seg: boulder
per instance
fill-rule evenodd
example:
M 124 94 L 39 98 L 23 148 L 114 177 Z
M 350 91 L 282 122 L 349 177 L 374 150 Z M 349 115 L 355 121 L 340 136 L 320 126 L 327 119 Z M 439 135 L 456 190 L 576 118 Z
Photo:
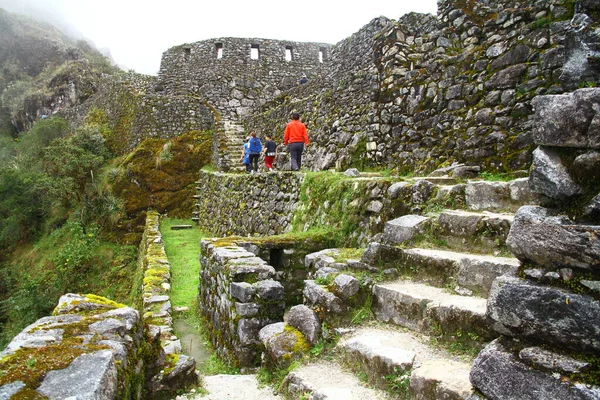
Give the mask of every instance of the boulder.
M 557 379 L 552 373 L 543 372 L 533 368 L 520 361 L 498 338 L 492 342 L 482 350 L 474 361 L 470 374 L 471 383 L 487 398 L 492 399 L 549 400 L 554 399 L 585 400 L 597 399 L 600 395 L 600 388 L 596 386 L 587 387 L 586 385 Z
M 488 298 L 487 315 L 492 321 L 494 330 L 502 334 L 526 340 L 533 344 L 554 346 L 558 348 L 581 352 L 600 353 L 600 302 L 591 296 L 576 294 L 564 289 L 541 285 L 519 278 L 505 275 L 497 278 L 493 284 Z
M 320 337 L 321 331 L 321 324 L 319 319 L 315 312 L 305 305 L 298 305 L 291 308 L 287 316 L 287 323 L 300 331 L 311 345 L 314 345 Z
M 338 314 L 343 314 L 347 309 L 347 305 L 338 297 L 313 281 L 307 280 L 303 291 L 305 302 L 308 306 L 318 307 L 322 308 L 325 313 Z
M 544 147 L 538 147 L 533 153 L 533 162 L 530 177 L 530 186 L 534 192 L 545 195 L 553 199 L 562 200 L 582 193 L 582 189 L 571 177 L 563 163 L 558 153 L 550 148 Z
M 524 206 L 519 209 L 514 219 L 506 242 L 509 249 L 521 261 L 531 263 L 554 270 L 562 268 L 598 269 L 600 265 L 600 226 L 594 225 L 578 225 L 571 223 L 569 219 L 563 216 L 555 215 L 548 209 L 537 206 Z
M 349 299 L 358 293 L 360 286 L 359 280 L 352 276 L 344 274 L 340 274 L 334 279 L 333 284 L 333 291 L 340 297 L 345 300 Z
M 533 136 L 536 145 L 563 147 L 588 148 L 600 148 L 600 116 L 598 109 L 600 102 L 600 88 L 583 88 L 567 94 L 537 96 L 531 101 L 535 111 Z
M 295 328 L 283 322 L 268 325 L 261 329 L 259 333 L 259 338 L 265 348 L 267 359 L 267 363 L 283 369 L 287 368 L 294 360 L 301 358 L 303 354 L 309 350 L 309 345 L 301 332 Z

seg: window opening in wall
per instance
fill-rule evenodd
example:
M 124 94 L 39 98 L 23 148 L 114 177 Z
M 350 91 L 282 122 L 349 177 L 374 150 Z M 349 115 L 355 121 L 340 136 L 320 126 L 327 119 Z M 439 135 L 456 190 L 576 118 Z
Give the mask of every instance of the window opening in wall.
M 254 44 L 252 45 L 251 46 L 251 56 L 250 58 L 254 60 L 258 60 L 259 58 L 259 45 L 255 44 Z
M 280 270 L 283 269 L 283 264 L 284 250 L 282 249 L 273 249 L 270 251 L 269 260 L 269 265 L 273 266 L 276 270 Z
M 325 48 L 320 48 L 318 58 L 320 63 L 322 63 L 324 62 Z
M 286 46 L 285 51 L 285 60 L 288 61 L 292 61 L 292 46 Z
M 221 59 L 223 56 L 223 44 L 221 43 L 216 43 L 215 48 L 216 46 L 217 59 Z
M 191 48 L 185 47 L 187 48 L 183 48 L 184 52 L 184 57 L 185 61 L 189 61 L 191 54 Z

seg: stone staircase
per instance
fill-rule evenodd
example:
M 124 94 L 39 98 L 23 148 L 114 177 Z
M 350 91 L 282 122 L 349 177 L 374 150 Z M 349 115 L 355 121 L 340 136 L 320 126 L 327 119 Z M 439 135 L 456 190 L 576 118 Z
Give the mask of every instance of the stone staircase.
M 184 395 L 177 396 L 175 400 L 237 400 L 241 399 L 248 400 L 269 400 L 282 399 L 282 397 L 273 393 L 273 390 L 265 387 L 260 387 L 256 375 L 236 375 L 218 374 L 220 375 L 205 376 L 203 379 L 203 388 L 209 393 L 205 394 L 201 393 L 197 394 L 195 390 Z
M 379 243 L 371 242 L 360 260 L 337 261 L 335 248 L 330 254 L 327 250 L 307 256 L 307 268 L 315 268 L 311 276 L 323 278 L 332 273 L 336 275 L 370 271 L 386 277 L 384 281 L 369 286 L 372 301 L 371 310 L 376 320 L 372 325 L 346 330 L 335 349 L 341 364 L 314 362 L 291 372 L 285 381 L 287 391 L 293 399 L 306 398 L 352 399 L 375 398 L 464 399 L 474 395 L 469 376 L 474 355 L 486 344 L 498 336 L 486 318 L 487 298 L 495 278 L 504 274 L 516 274 L 521 263 L 506 250 L 505 243 L 514 216 L 512 212 L 518 208 L 515 202 L 491 199 L 484 204 L 477 202 L 472 209 L 449 209 L 423 215 L 407 215 L 387 223 Z M 348 374 L 348 368 L 354 372 L 354 384 L 369 381 L 369 394 L 344 389 L 346 384 L 332 384 L 340 373 Z M 333 298 L 340 293 L 325 294 L 322 306 L 311 304 L 312 309 L 344 303 L 343 297 L 337 303 Z M 493 191 L 499 187 L 508 188 L 511 183 L 489 183 Z M 308 284 L 314 292 L 315 280 Z M 457 355 L 448 349 L 460 350 Z
M 228 172 L 245 172 L 245 167 L 239 161 L 241 152 L 247 133 L 243 125 L 236 121 L 228 120 L 221 120 L 220 125 L 215 134 L 213 144 L 214 164 L 219 171 Z

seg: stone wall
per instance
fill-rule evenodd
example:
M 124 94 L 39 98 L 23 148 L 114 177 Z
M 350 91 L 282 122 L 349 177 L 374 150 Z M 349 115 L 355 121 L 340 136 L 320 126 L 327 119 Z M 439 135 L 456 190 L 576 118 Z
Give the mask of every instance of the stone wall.
M 188 94 L 166 96 L 159 92 L 155 92 L 156 78 L 133 73 L 122 73 L 105 77 L 102 81 L 96 93 L 82 105 L 65 111 L 65 116 L 69 118 L 74 126 L 78 126 L 87 121 L 106 123 L 113 133 L 106 135 L 108 146 L 118 155 L 131 150 L 144 139 L 153 137 L 166 139 L 180 135 L 188 131 L 197 130 L 201 131 L 214 129 L 215 123 L 212 111 L 199 97 Z M 96 111 L 96 115 L 90 117 L 90 111 Z M 102 115 L 97 115 L 98 110 Z
M 263 260 L 227 239 L 218 240 L 202 239 L 200 259 L 201 265 L 198 303 L 200 307 L 199 311 L 209 323 L 206 325 L 213 346 L 220 358 L 232 364 L 243 368 L 260 366 L 261 345 L 258 334 L 264 326 L 281 321 L 285 310 L 284 289 L 280 283 L 274 280 L 275 269 Z
M 151 356 L 144 344 L 144 326 L 137 311 L 104 298 L 92 295 L 64 294 L 51 316 L 42 318 L 26 328 L 12 340 L 5 350 L 0 353 L 0 399 L 33 398 L 140 399 L 145 398 L 145 372 L 144 357 Z
M 308 151 L 305 164 L 315 170 L 353 166 L 377 166 L 399 170 L 431 171 L 454 160 L 483 166 L 487 170 L 510 170 L 528 168 L 532 158 L 532 99 L 535 95 L 569 92 L 581 85 L 595 85 L 598 80 L 598 5 L 592 2 L 553 1 L 539 1 L 526 6 L 513 1 L 494 1 L 446 0 L 438 3 L 438 18 L 426 15 L 409 14 L 388 23 L 378 19 L 332 49 L 332 64 L 337 67 L 335 79 L 313 87 L 313 92 L 293 93 L 276 99 L 246 121 L 251 128 L 280 137 L 289 112 L 294 109 L 302 112 L 314 144 Z M 358 71 L 350 61 L 355 54 L 369 54 L 371 61 Z M 346 51 L 346 46 L 361 44 L 359 52 Z
M 535 151 L 529 182 L 532 189 L 546 199 L 543 206 L 524 206 L 517 212 L 507 239 L 508 248 L 524 264 L 517 277 L 500 277 L 494 282 L 489 297 L 487 313 L 501 337 L 486 347 L 475 360 L 471 374 L 472 384 L 489 399 L 510 398 L 534 399 L 545 398 L 591 399 L 600 397 L 599 375 L 600 335 L 600 183 L 597 176 L 600 169 L 600 134 L 599 123 L 600 89 L 579 89 L 569 94 L 540 96 L 533 100 L 536 123 L 532 138 L 538 147 Z
M 172 393 L 183 388 L 187 385 L 196 384 L 198 379 L 195 369 L 196 365 L 195 358 L 182 354 L 181 342 L 174 333 L 172 310 L 170 299 L 170 265 L 165 252 L 161 234 L 159 230 L 159 214 L 154 211 L 148 211 L 146 219 L 146 224 L 142 239 L 140 243 L 138 265 L 143 271 L 142 307 L 144 312 L 143 317 L 144 322 L 147 326 L 150 341 L 159 345 L 158 356 L 153 367 L 155 373 L 148 377 L 148 391 L 151 396 L 162 396 L 166 393 Z
M 253 234 L 270 235 L 280 234 L 290 229 L 292 212 L 299 199 L 300 189 L 304 175 L 288 173 L 247 175 L 216 173 L 200 171 L 200 177 L 197 183 L 197 200 L 195 212 L 201 230 L 218 236 L 245 235 Z
M 233 119 L 250 113 L 254 108 L 279 95 L 285 90 L 297 85 L 302 74 L 306 74 L 310 81 L 326 73 L 330 60 L 331 45 L 323 43 L 307 43 L 262 39 L 217 38 L 169 48 L 163 55 L 158 80 L 158 88 L 170 95 L 186 95 L 190 93 L 199 95 L 214 107 L 220 115 L 227 119 Z M 251 58 L 254 47 L 258 55 L 257 59 Z M 291 56 L 291 60 L 286 60 L 286 48 Z M 222 57 L 218 58 L 218 47 L 222 50 Z
M 323 230 L 328 231 L 332 241 L 340 245 L 364 247 L 370 242 L 379 240 L 386 221 L 410 213 L 419 213 L 432 204 L 465 204 L 465 185 L 458 185 L 449 191 L 437 187 L 429 181 L 421 180 L 411 183 L 381 176 L 363 177 L 352 177 L 337 173 L 325 173 L 313 176 L 289 172 L 278 172 L 248 175 L 216 173 L 201 171 L 198 186 L 196 214 L 200 228 L 216 236 L 227 236 L 274 235 L 286 232 L 303 232 L 311 230 Z

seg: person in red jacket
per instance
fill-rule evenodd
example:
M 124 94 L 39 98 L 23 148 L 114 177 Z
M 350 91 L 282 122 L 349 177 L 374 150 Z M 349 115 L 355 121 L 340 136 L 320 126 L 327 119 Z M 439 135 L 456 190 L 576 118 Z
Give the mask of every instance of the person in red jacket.
M 291 169 L 295 171 L 299 170 L 301 166 L 301 161 L 302 155 L 305 145 L 308 146 L 309 142 L 306 126 L 301 122 L 299 113 L 292 113 L 292 120 L 287 125 L 284 132 L 284 137 L 283 144 L 288 146 L 291 162 Z

